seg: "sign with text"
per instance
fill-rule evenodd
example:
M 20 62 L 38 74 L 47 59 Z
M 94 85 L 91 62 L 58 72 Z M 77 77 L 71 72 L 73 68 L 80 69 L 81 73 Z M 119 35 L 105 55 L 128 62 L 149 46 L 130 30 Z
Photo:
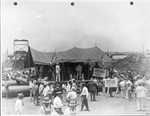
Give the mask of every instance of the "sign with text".
M 97 68 L 94 68 L 93 75 L 93 76 L 100 77 L 105 77 L 106 75 L 106 70 Z
M 117 87 L 117 80 L 115 79 L 106 79 L 105 82 L 105 87 Z

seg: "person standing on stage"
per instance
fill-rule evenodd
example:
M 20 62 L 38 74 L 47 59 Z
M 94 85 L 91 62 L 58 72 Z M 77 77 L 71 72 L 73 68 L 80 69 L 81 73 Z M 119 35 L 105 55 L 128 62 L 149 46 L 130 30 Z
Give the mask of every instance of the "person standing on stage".
M 82 67 L 79 63 L 79 66 L 78 64 L 76 68 L 77 76 L 78 81 L 81 77 L 82 71 Z
M 81 106 L 81 111 L 83 111 L 84 105 L 86 107 L 85 111 L 91 111 L 89 109 L 88 102 L 88 98 L 87 100 L 88 96 L 88 90 L 85 83 L 83 83 L 82 86 L 83 88 L 81 94 L 80 93 L 82 105 Z
M 60 72 L 61 70 L 59 64 L 57 62 L 56 67 L 56 81 L 60 81 Z

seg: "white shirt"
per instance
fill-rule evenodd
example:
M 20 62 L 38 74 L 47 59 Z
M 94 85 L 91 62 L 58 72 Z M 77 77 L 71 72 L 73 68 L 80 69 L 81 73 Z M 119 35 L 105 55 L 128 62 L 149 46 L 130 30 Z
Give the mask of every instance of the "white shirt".
M 47 111 L 51 111 L 51 109 L 49 105 L 46 109 L 46 106 L 44 109 L 44 106 L 41 106 L 39 110 L 39 114 L 42 114 L 40 115 L 45 114 L 45 109 Z
M 44 87 L 43 94 L 45 96 L 49 95 L 48 94 L 48 92 L 50 89 L 48 85 L 45 89 Z
M 51 107 L 51 111 L 52 111 L 50 115 L 55 115 L 53 116 L 58 115 L 59 115 L 55 110 L 53 104 Z
M 54 108 L 62 108 L 63 105 L 61 100 L 57 95 L 54 99 L 53 104 L 54 104 Z
M 44 88 L 43 84 L 40 84 L 39 88 L 39 92 L 41 95 L 41 93 Z
M 77 98 L 77 93 L 74 91 L 72 91 L 68 93 L 66 97 L 67 98 L 71 100 L 74 100 L 72 99 L 76 100 Z
M 71 111 L 71 109 L 69 107 L 65 110 L 64 115 L 70 115 L 77 114 L 78 110 L 79 111 L 76 107 L 75 111 Z
M 83 89 L 80 95 L 80 96 L 85 95 L 86 95 L 86 99 L 88 96 L 88 91 L 87 87 L 83 87 Z
M 129 84 L 132 85 L 132 83 L 129 79 L 126 83 L 127 86 Z
M 29 84 L 29 88 L 33 89 L 32 88 L 33 84 L 34 85 L 30 80 Z
M 66 88 L 67 93 L 71 91 L 71 88 L 69 83 Z
M 60 73 L 60 69 L 59 65 L 56 65 L 56 73 Z
M 146 97 L 147 89 L 145 87 L 141 86 L 137 86 L 135 92 L 137 95 L 137 97 Z
M 15 103 L 15 109 L 17 113 L 18 114 L 22 114 L 23 110 L 23 103 L 21 99 L 17 99 Z

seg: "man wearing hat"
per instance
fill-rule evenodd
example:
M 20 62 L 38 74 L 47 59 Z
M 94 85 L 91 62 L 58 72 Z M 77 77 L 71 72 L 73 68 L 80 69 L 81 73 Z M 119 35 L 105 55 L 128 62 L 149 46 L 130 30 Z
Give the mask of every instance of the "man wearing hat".
M 83 110 L 84 105 L 86 107 L 85 111 L 91 111 L 89 109 L 88 102 L 87 97 L 88 99 L 88 90 L 85 83 L 82 83 L 82 87 L 83 87 L 81 94 L 80 94 L 82 102 L 81 109 L 82 112 Z
M 71 90 L 67 95 L 66 97 L 69 103 L 71 102 L 69 101 L 73 101 L 77 102 L 77 97 L 76 88 L 73 86 Z
M 135 93 L 136 93 L 136 97 L 137 101 L 136 99 L 137 103 L 137 109 L 138 111 L 143 110 L 145 97 L 146 97 L 147 90 L 144 86 L 145 83 L 144 82 L 140 82 L 136 88 Z
M 34 85 L 32 86 L 33 96 L 33 101 L 36 106 L 37 106 L 39 102 L 39 97 L 38 99 L 39 94 L 39 90 L 38 83 L 35 79 L 33 82 Z
M 18 98 L 15 103 L 15 109 L 17 114 L 20 115 L 23 113 L 23 108 L 24 104 L 22 100 L 24 96 L 23 93 L 19 93 L 17 97 Z
M 60 72 L 61 70 L 59 64 L 57 62 L 56 67 L 56 81 L 60 81 Z
M 62 97 L 62 91 L 60 90 L 55 92 L 56 96 L 54 99 L 53 103 L 54 109 L 58 114 L 63 115 L 62 106 L 63 108 L 62 99 L 61 101 Z
M 97 86 L 96 82 L 92 79 L 91 78 L 91 82 L 89 82 L 87 86 L 88 86 L 90 94 L 91 98 L 90 96 L 91 100 L 92 101 L 96 101 L 95 96 Z
M 77 106 L 76 108 L 77 104 L 75 101 L 71 101 L 68 105 L 68 108 L 65 110 L 64 115 L 76 115 L 78 111 Z
M 51 103 L 50 105 L 51 101 L 49 98 L 50 97 L 45 97 L 43 101 L 43 106 L 41 106 L 39 111 L 41 115 L 42 114 L 48 115 L 51 114 Z

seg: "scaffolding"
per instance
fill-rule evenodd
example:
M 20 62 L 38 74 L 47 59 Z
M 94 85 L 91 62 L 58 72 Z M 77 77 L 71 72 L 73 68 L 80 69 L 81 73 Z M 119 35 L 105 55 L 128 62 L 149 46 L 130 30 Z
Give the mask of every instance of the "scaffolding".
M 25 51 L 27 52 L 25 53 L 27 53 L 29 46 L 29 41 L 24 39 L 20 40 L 16 39 L 14 41 L 14 46 L 13 51 L 15 60 L 14 58 L 15 62 L 14 60 L 14 69 L 16 69 L 16 64 L 17 58 L 19 58 L 23 56 L 26 56 L 27 54 L 23 53 L 25 54 L 22 53 Z M 29 71 L 30 73 L 30 59 L 29 61 L 30 56 L 29 55 L 30 55 L 28 52 L 28 65 Z

